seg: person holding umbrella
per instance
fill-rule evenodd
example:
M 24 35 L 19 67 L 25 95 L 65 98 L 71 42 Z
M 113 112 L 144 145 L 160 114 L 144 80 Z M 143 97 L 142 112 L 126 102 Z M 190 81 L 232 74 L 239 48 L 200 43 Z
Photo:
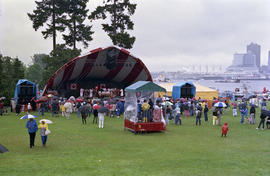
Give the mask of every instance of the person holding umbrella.
M 28 119 L 29 119 L 26 124 L 26 129 L 27 127 L 30 138 L 30 148 L 34 147 L 36 132 L 37 130 L 38 132 L 38 127 L 36 121 L 34 120 L 34 116 L 30 115 L 28 115 Z
M 46 146 L 47 138 L 47 136 L 45 132 L 46 132 L 47 129 L 48 131 L 48 126 L 45 120 L 41 120 L 41 122 L 40 120 L 41 124 L 39 124 L 38 128 L 40 129 L 40 133 L 43 146 L 44 148 Z

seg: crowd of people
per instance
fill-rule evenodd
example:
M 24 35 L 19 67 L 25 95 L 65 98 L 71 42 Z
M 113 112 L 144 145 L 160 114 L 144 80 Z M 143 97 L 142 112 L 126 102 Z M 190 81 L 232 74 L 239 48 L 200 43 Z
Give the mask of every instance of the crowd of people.
M 142 123 L 155 122 L 160 122 L 164 117 L 166 125 L 169 125 L 170 121 L 174 121 L 174 125 L 182 125 L 182 117 L 188 118 L 195 117 L 195 122 L 193 123 L 197 126 L 202 124 L 202 117 L 206 123 L 209 121 L 209 116 L 213 118 L 213 125 L 217 125 L 221 126 L 222 115 L 227 112 L 228 108 L 232 107 L 232 116 L 237 117 L 239 111 L 240 113 L 240 123 L 256 124 L 256 111 L 260 110 L 260 119 L 258 127 L 255 129 L 264 129 L 265 121 L 267 128 L 270 128 L 270 114 L 266 107 L 267 107 L 267 102 L 264 98 L 260 101 L 247 100 L 243 99 L 229 103 L 229 99 L 217 99 L 215 98 L 211 101 L 192 98 L 183 98 L 175 100 L 167 97 L 161 97 L 163 98 L 158 98 L 154 101 L 151 99 L 137 99 L 137 114 L 138 122 Z M 17 104 L 15 108 L 17 115 L 18 115 L 23 111 L 29 114 L 35 110 L 39 113 L 37 114 L 43 116 L 45 112 L 51 112 L 51 117 L 64 117 L 69 120 L 71 113 L 75 112 L 77 117 L 82 119 L 82 124 L 87 124 L 87 117 L 90 121 L 91 116 L 93 116 L 92 123 L 97 124 L 99 128 L 104 128 L 104 117 L 107 116 L 112 118 L 115 117 L 119 118 L 122 113 L 124 113 L 124 99 L 122 98 L 114 99 L 110 98 L 96 99 L 98 98 L 86 99 L 80 97 L 76 99 L 73 97 L 68 99 L 58 98 L 52 98 L 46 101 L 39 101 L 35 103 L 35 106 L 32 105 L 33 102 L 28 103 L 23 106 Z M 39 128 L 43 146 L 46 146 L 47 136 L 45 133 L 48 128 L 48 124 L 44 121 L 38 125 L 34 119 L 30 118 L 27 122 L 26 126 L 30 137 L 30 148 L 34 147 L 35 136 Z M 226 121 L 222 127 L 222 136 L 226 137 L 228 129 L 228 124 Z M 0 115 L 2 115 L 4 107 L 3 103 L 0 101 Z M 215 106 L 219 102 L 224 102 L 224 107 Z
M 215 98 L 211 101 L 201 100 L 200 97 L 197 101 L 195 98 L 183 98 L 176 100 L 169 98 L 164 97 L 157 100 L 155 104 L 153 103 L 152 99 L 146 100 L 147 99 L 137 100 L 137 112 L 138 122 L 154 122 L 161 118 L 157 116 L 161 113 L 155 113 L 155 111 L 160 110 L 162 115 L 165 119 L 166 125 L 169 125 L 170 121 L 174 119 L 175 125 L 182 124 L 181 117 L 190 117 L 195 116 L 195 125 L 201 125 L 201 120 L 204 116 L 204 121 L 207 122 L 208 121 L 209 111 L 210 109 L 212 111 L 213 125 L 217 125 L 221 126 L 221 118 L 223 113 L 226 113 L 229 108 L 232 107 L 233 117 L 237 117 L 237 112 L 240 112 L 241 117 L 240 122 L 242 124 L 247 123 L 252 124 L 256 124 L 255 117 L 257 107 L 260 109 L 260 122 L 257 130 L 262 126 L 262 131 L 264 128 L 265 120 L 267 128 L 270 128 L 270 111 L 266 110 L 267 102 L 265 99 L 261 99 L 258 103 L 251 100 L 241 99 L 237 101 L 232 101 L 231 106 L 228 99 L 217 99 Z M 223 102 L 224 106 L 220 107 L 214 105 L 219 102 Z

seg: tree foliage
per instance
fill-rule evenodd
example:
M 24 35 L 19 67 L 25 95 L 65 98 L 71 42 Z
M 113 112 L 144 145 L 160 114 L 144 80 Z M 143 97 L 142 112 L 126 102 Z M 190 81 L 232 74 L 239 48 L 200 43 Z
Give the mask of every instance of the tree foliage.
M 103 1 L 103 5 L 98 7 L 93 11 L 89 17 L 90 20 L 96 20 L 101 19 L 106 20 L 104 19 L 110 18 L 110 23 L 103 23 L 102 25 L 104 30 L 112 40 L 113 44 L 124 48 L 131 49 L 135 41 L 135 37 L 130 36 L 130 34 L 126 31 L 129 30 L 133 30 L 134 23 L 131 21 L 130 16 L 134 14 L 136 9 L 136 4 L 134 4 L 130 3 L 130 0 L 105 0 L 107 1 Z
M 36 5 L 36 9 L 32 13 L 28 13 L 28 16 L 33 23 L 33 27 L 36 31 L 40 28 L 46 26 L 44 30 L 42 32 L 43 37 L 46 39 L 49 37 L 53 37 L 53 50 L 56 49 L 56 33 L 57 31 L 61 32 L 65 31 L 65 26 L 64 26 L 66 19 L 65 10 L 64 5 L 64 1 L 62 0 L 41 0 L 39 1 L 35 1 Z
M 24 74 L 25 68 L 22 62 L 17 58 L 13 58 L 6 56 L 5 57 L 1 55 L 0 56 L 0 91 L 0 97 L 3 97 L 1 96 L 8 98 L 5 100 L 9 101 L 9 100 L 14 97 L 14 92 L 17 81 L 24 78 Z
M 72 59 L 77 56 L 80 55 L 81 50 L 67 48 L 64 44 L 60 45 L 57 45 L 55 50 L 54 50 L 47 56 L 42 59 L 42 60 L 45 65 L 45 67 L 42 73 L 42 75 L 41 88 L 45 86 L 50 77 L 62 66 L 71 59 Z
M 42 74 L 44 70 L 45 66 L 45 65 L 42 60 L 44 58 L 48 56 L 45 54 L 35 54 L 32 58 L 32 64 L 29 65 L 26 69 L 25 74 L 25 78 L 39 85 L 41 85 L 40 84 L 42 80 Z
M 92 40 L 92 39 L 91 35 L 95 32 L 91 31 L 92 26 L 84 24 L 84 22 L 88 15 L 87 14 L 89 10 L 86 7 L 89 0 L 67 0 L 66 3 L 66 11 L 67 15 L 66 26 L 68 27 L 69 31 L 68 35 L 64 34 L 63 33 L 63 38 L 68 46 L 72 46 L 74 50 L 75 48 L 76 50 L 76 42 L 82 42 L 85 48 L 88 46 L 88 42 Z

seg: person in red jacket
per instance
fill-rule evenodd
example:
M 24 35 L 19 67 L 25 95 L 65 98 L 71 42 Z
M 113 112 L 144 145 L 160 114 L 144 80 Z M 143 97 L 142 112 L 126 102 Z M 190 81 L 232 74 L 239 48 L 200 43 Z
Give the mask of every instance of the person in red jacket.
M 225 122 L 223 126 L 222 127 L 222 133 L 221 137 L 225 136 L 225 138 L 229 129 L 226 122 Z

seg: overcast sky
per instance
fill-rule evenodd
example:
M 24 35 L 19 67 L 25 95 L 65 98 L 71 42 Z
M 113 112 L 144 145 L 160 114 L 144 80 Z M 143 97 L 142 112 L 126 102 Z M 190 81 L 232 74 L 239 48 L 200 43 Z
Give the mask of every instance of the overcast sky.
M 252 42 L 260 44 L 262 49 L 261 56 L 261 62 L 267 65 L 268 50 L 270 50 L 270 0 L 134 0 L 137 4 L 137 8 L 135 14 L 132 18 L 135 24 L 133 33 L 136 37 L 135 46 L 130 50 L 131 54 L 141 59 L 151 71 L 162 71 L 160 70 L 174 71 L 178 70 L 180 65 L 231 65 L 234 52 L 243 53 L 246 51 L 246 45 Z M 4 55 L 17 57 L 27 65 L 31 62 L 31 56 L 37 53 L 49 53 L 52 49 L 52 38 L 44 40 L 40 30 L 36 31 L 32 28 L 32 23 L 27 16 L 27 12 L 32 12 L 35 7 L 34 0 L 0 0 L 0 52 Z M 110 40 L 100 27 L 98 23 L 94 23 L 95 34 L 87 49 L 83 49 L 83 53 L 99 47 L 105 48 L 112 45 Z M 104 0 L 90 0 L 89 7 L 91 11 Z M 59 43 L 63 42 L 60 37 L 57 42 Z

